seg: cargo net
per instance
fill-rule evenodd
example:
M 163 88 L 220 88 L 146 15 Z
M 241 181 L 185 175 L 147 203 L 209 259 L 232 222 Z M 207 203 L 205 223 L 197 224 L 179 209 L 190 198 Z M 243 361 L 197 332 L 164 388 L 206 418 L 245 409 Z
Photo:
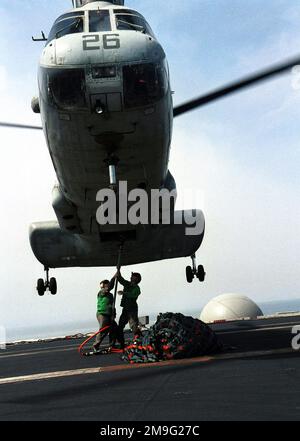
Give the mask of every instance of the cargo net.
M 131 364 L 138 363 L 147 363 L 188 358 L 216 353 L 222 351 L 222 345 L 211 328 L 201 321 L 181 314 L 166 313 L 158 316 L 157 321 L 143 336 L 135 338 L 130 345 L 125 348 L 123 359 Z

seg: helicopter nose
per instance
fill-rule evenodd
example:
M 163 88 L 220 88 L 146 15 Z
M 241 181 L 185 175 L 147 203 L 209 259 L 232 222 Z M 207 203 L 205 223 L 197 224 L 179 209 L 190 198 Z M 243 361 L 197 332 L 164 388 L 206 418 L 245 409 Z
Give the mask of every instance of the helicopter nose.
M 164 52 L 160 44 L 152 37 L 141 32 L 119 31 L 116 32 L 88 34 L 77 34 L 67 35 L 56 40 L 55 49 L 56 66 L 69 66 L 114 63 L 123 63 L 140 61 L 149 62 L 155 62 L 164 57 Z
M 154 38 L 139 32 L 116 32 L 106 33 L 68 35 L 56 40 L 51 50 L 56 52 L 55 62 L 51 66 L 41 60 L 41 89 L 50 102 L 54 101 L 57 107 L 64 110 L 89 109 L 93 113 L 99 115 L 130 109 L 148 106 L 162 97 L 167 87 L 167 70 L 164 64 L 165 55 L 160 45 Z M 50 96 L 47 91 L 50 86 Z

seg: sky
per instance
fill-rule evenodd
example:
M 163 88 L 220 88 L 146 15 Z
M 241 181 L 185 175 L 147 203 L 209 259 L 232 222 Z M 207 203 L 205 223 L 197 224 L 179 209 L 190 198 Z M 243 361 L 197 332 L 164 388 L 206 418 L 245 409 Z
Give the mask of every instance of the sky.
M 210 105 L 175 120 L 170 166 L 177 183 L 179 197 L 192 188 L 195 195 L 193 202 L 185 199 L 177 208 L 200 208 L 206 216 L 206 237 L 196 257 L 205 267 L 208 276 L 204 285 L 198 282 L 188 285 L 185 279 L 185 268 L 191 261 L 186 259 L 147 264 L 123 269 L 124 276 L 128 278 L 132 269 L 143 273 L 142 294 L 139 301 L 141 315 L 156 312 L 198 310 L 214 296 L 229 292 L 244 294 L 259 302 L 300 298 L 300 185 L 299 181 L 300 155 L 299 127 L 300 83 L 297 76 L 291 74 Z M 127 0 L 127 5 L 141 12 L 150 24 L 164 48 L 169 62 L 175 105 L 270 64 L 300 53 L 300 0 L 189 0 L 185 2 L 177 0 Z M 63 324 L 74 328 L 80 322 L 94 323 L 95 317 L 96 297 L 99 281 L 113 275 L 115 269 L 69 269 L 51 271 L 58 281 L 59 293 L 54 297 L 50 295 L 40 298 L 35 291 L 36 279 L 43 276 L 43 269 L 31 252 L 28 236 L 30 222 L 56 219 L 51 204 L 51 192 L 56 179 L 42 133 L 0 128 L 1 159 L 0 164 L 0 183 L 2 204 L 0 262 L 1 297 L 0 324 L 8 329 L 48 326 L 58 330 Z M 43 43 L 33 43 L 30 37 L 44 31 L 47 35 L 54 20 L 71 7 L 71 0 L 0 0 L 0 121 L 40 124 L 39 116 L 32 113 L 30 103 L 32 96 L 37 94 L 37 68 Z

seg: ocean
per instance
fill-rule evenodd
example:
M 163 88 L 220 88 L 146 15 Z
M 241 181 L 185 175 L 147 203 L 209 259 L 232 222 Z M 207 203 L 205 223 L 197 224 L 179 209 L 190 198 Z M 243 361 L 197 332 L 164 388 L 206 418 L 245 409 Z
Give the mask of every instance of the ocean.
M 37 340 L 58 337 L 70 336 L 78 334 L 84 334 L 96 331 L 96 324 L 94 320 L 89 322 L 78 322 L 63 324 L 56 326 L 34 327 L 14 328 L 3 330 L 5 329 L 0 329 L 0 343 L 2 343 L 5 337 L 6 342 L 9 343 L 16 341 L 33 340 Z M 275 314 L 281 312 L 300 312 L 300 299 L 293 300 L 286 300 L 266 302 L 256 302 L 265 315 Z M 197 318 L 199 318 L 201 311 L 201 307 L 197 310 L 193 310 L 179 311 L 183 314 Z M 150 325 L 154 323 L 156 319 L 157 313 L 152 313 L 150 316 Z

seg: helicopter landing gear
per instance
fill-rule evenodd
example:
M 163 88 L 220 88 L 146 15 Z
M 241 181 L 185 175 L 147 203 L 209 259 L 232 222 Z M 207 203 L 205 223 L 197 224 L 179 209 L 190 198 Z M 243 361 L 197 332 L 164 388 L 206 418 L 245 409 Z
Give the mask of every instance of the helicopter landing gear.
M 39 296 L 44 296 L 46 290 L 44 280 L 42 279 L 38 279 L 37 284 L 37 289 Z
M 46 275 L 46 279 L 45 281 L 42 279 L 38 279 L 37 284 L 37 289 L 39 296 L 44 296 L 45 293 L 48 289 L 52 295 L 56 295 L 57 293 L 57 283 L 56 279 L 52 277 L 52 278 L 49 279 L 49 268 L 45 268 Z
M 200 282 L 204 282 L 205 280 L 206 273 L 205 272 L 203 265 L 196 266 L 196 257 L 194 254 L 192 257 L 191 255 L 192 263 L 192 267 L 190 266 L 186 267 L 186 278 L 188 283 L 192 283 L 195 277 L 197 277 L 198 278 Z

